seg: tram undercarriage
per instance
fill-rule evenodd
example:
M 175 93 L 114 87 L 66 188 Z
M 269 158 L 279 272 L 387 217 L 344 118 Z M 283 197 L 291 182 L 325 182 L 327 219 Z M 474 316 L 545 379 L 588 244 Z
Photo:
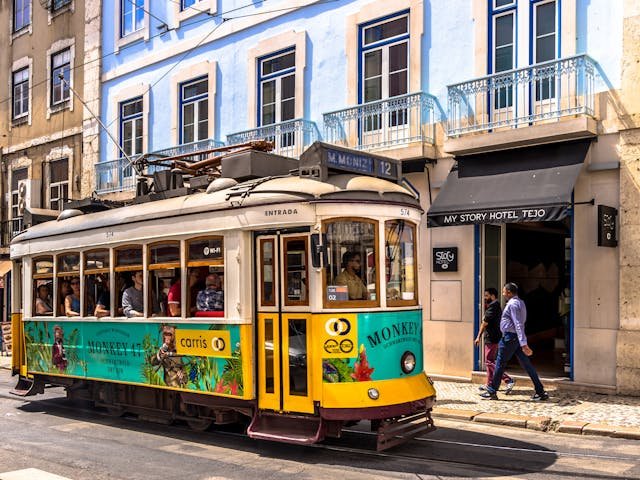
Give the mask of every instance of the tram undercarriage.
M 36 375 L 31 379 L 22 376 L 12 393 L 19 396 L 30 396 L 44 393 L 45 388 L 51 386 L 61 386 L 65 388 L 67 399 L 92 402 L 94 406 L 104 408 L 111 416 L 121 416 L 127 414 L 137 415 L 142 420 L 165 424 L 183 420 L 194 431 L 204 431 L 213 425 L 247 424 L 247 435 L 252 438 L 286 443 L 309 444 L 320 442 L 327 438 L 341 438 L 343 426 L 352 425 L 364 419 L 371 421 L 371 431 L 376 433 L 377 439 L 376 447 L 379 452 L 402 444 L 418 436 L 437 429 L 430 414 L 435 401 L 433 397 L 406 403 L 375 408 L 352 408 L 332 409 L 318 408 L 318 415 L 285 414 L 272 411 L 258 410 L 256 401 L 250 401 L 133 385 L 41 375 Z

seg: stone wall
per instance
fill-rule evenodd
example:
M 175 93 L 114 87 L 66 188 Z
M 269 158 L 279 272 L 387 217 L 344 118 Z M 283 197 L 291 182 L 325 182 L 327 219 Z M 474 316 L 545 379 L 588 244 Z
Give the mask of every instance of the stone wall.
M 619 149 L 621 162 L 620 175 L 620 276 L 620 324 L 617 343 L 616 380 L 618 393 L 640 395 L 640 291 L 637 286 L 640 275 L 640 97 L 636 91 L 640 82 L 640 4 L 633 0 L 625 0 L 623 26 L 623 44 L 622 73 L 619 110 L 619 118 L 621 125 L 621 134 Z

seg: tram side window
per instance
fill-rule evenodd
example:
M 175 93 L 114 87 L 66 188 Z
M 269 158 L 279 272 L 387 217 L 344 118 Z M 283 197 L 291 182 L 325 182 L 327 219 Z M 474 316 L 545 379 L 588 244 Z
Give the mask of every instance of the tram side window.
M 148 301 L 149 301 L 148 310 L 151 316 L 180 316 L 180 307 L 176 308 L 176 304 L 172 303 L 171 309 L 169 309 L 168 298 L 173 288 L 172 299 L 176 289 L 180 289 L 180 277 L 181 273 L 180 264 L 180 247 L 179 242 L 175 241 L 152 244 L 149 248 L 148 285 L 149 290 Z
M 392 306 L 417 305 L 416 273 L 416 249 L 415 226 L 402 220 L 385 221 L 385 272 L 387 305 Z
M 104 317 L 111 315 L 110 274 L 109 275 L 110 260 L 108 248 L 86 252 L 84 255 L 84 291 L 83 298 L 84 300 L 83 315 L 87 316 Z
M 224 292 L 224 240 L 222 236 L 202 238 L 189 241 L 187 262 L 189 283 L 187 291 L 189 296 L 187 300 L 188 316 L 205 317 L 220 317 L 224 316 L 225 297 Z
M 33 264 L 33 316 L 53 316 L 54 312 L 53 305 L 53 257 L 43 257 L 34 259 Z
M 57 256 L 57 272 L 58 294 L 57 298 L 58 312 L 58 316 L 80 316 L 81 312 L 81 303 L 80 298 L 81 294 L 80 279 L 80 256 L 78 252 L 61 254 Z
M 142 256 L 142 246 L 126 246 L 115 249 L 115 275 L 117 300 L 116 307 L 116 316 L 139 317 L 144 316 L 143 291 L 144 280 Z
M 327 238 L 329 263 L 325 272 L 325 293 L 324 298 L 327 305 L 338 306 L 346 301 L 351 306 L 371 306 L 379 304 L 377 272 L 377 222 L 363 219 L 339 219 L 325 222 L 324 228 Z

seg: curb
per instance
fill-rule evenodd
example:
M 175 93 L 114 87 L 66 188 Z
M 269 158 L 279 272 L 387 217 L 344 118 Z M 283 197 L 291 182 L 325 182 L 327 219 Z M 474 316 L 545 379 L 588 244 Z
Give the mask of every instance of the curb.
M 509 414 L 485 412 L 470 410 L 463 410 L 434 407 L 432 417 L 453 420 L 466 421 L 522 428 L 544 432 L 554 432 L 584 435 L 604 436 L 618 438 L 640 440 L 640 428 L 574 421 L 563 421 L 557 424 L 552 423 L 552 417 L 515 415 Z

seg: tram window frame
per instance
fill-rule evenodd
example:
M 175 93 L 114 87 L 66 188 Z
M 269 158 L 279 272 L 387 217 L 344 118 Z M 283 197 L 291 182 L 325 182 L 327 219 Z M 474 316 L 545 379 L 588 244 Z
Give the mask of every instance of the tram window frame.
M 393 219 L 384 221 L 385 245 L 384 243 L 385 265 L 384 275 L 385 285 L 385 291 L 387 306 L 391 307 L 418 306 L 418 294 L 417 255 L 417 229 L 414 223 L 401 219 Z M 401 223 L 408 227 L 411 234 L 413 244 L 411 249 L 413 265 L 413 292 L 398 290 L 400 297 L 395 299 L 389 297 L 389 275 L 387 261 L 390 258 L 389 231 L 387 226 L 392 223 Z M 401 261 L 400 267 L 403 271 L 400 272 L 401 279 L 405 279 L 400 285 L 401 288 L 403 283 L 408 283 L 409 279 L 406 278 L 406 263 Z M 402 299 L 402 293 L 413 293 L 413 299 Z M 401 253 L 403 250 L 401 246 L 402 242 L 397 246 Z M 403 260 L 410 257 L 403 256 L 401 260 Z
M 166 300 L 165 301 L 159 300 L 157 305 L 161 308 L 159 312 L 155 312 L 154 301 L 156 295 L 154 291 L 155 280 L 160 279 L 169 283 L 167 290 L 172 286 L 171 281 L 176 278 L 181 279 L 182 270 L 181 267 L 181 242 L 178 240 L 161 240 L 163 241 L 154 242 L 147 245 L 147 269 L 145 281 L 147 282 L 147 302 L 146 309 L 149 317 L 171 317 Z M 154 263 L 153 250 L 162 246 L 168 246 L 177 247 L 177 260 L 170 262 L 162 262 Z M 172 277 L 156 277 L 169 270 L 174 270 Z M 164 302 L 165 311 L 161 310 Z
M 277 294 L 278 270 L 276 267 L 276 237 L 272 237 L 270 238 L 264 238 L 260 239 L 260 303 L 261 307 L 275 307 L 277 304 Z M 267 300 L 267 294 L 265 278 L 267 277 L 265 267 L 272 267 L 270 272 L 271 278 L 270 282 L 271 288 L 271 300 Z M 263 254 L 265 251 L 264 246 L 267 242 L 271 244 L 271 263 L 267 265 Z
M 81 269 L 81 265 L 82 261 L 80 252 L 72 251 L 58 254 L 55 257 L 55 263 L 56 291 L 59 297 L 55 306 L 58 317 L 80 317 L 82 314 L 82 297 L 83 285 Z M 76 311 L 77 315 L 67 315 L 66 306 L 66 296 L 73 294 L 73 287 L 71 286 L 74 279 L 78 279 L 79 291 L 79 296 L 80 308 Z M 69 286 L 68 293 L 64 294 L 61 289 L 65 281 Z M 72 258 L 77 256 L 77 262 L 73 263 L 64 262 L 64 258 Z M 78 268 L 60 268 L 66 264 L 75 265 Z
M 182 301 L 186 306 L 186 316 L 190 318 L 201 317 L 225 317 L 227 304 L 226 299 L 225 250 L 225 240 L 224 235 L 206 235 L 189 239 L 185 242 L 186 274 L 186 280 L 189 280 L 195 268 L 198 273 L 198 280 L 202 282 L 202 289 L 196 289 L 194 294 L 189 290 L 197 285 L 190 286 L 189 282 L 183 283 L 187 288 L 183 288 L 182 295 L 187 294 L 186 302 Z M 206 288 L 206 276 L 215 272 L 222 280 L 223 302 L 223 309 L 220 311 L 201 311 L 197 310 L 196 300 L 198 293 Z M 214 258 L 206 259 L 199 258 L 194 260 L 191 259 L 192 252 L 191 251 L 192 245 L 196 243 L 210 240 L 220 240 L 220 255 Z M 206 273 L 204 268 L 207 268 Z
M 294 236 L 292 237 L 286 237 L 282 238 L 283 266 L 285 275 L 283 275 L 282 296 L 285 306 L 309 306 L 309 240 L 308 236 Z M 301 273 L 304 275 L 299 278 L 299 284 L 300 294 L 305 298 L 302 300 L 290 300 L 290 283 L 293 284 L 296 276 Z M 303 264 L 303 271 L 295 265 L 289 265 L 290 255 L 302 254 L 300 259 Z M 288 244 L 294 242 L 300 241 L 304 243 L 303 250 L 288 250 Z
M 111 251 L 107 248 L 95 248 L 84 252 L 82 257 L 83 267 L 83 275 L 84 283 L 82 291 L 82 316 L 101 318 L 106 317 L 113 317 L 113 296 L 111 286 Z M 93 303 L 89 301 L 89 288 L 96 283 L 98 276 L 100 276 L 102 285 L 107 285 L 107 290 L 109 293 L 109 314 L 100 316 L 96 315 L 95 311 L 99 296 L 99 294 L 94 295 Z M 106 265 L 103 263 L 102 267 L 89 266 L 88 262 L 90 261 L 92 255 L 98 253 L 106 253 Z M 93 278 L 89 279 L 89 277 L 95 277 L 95 281 Z
M 31 315 L 33 317 L 54 317 L 56 312 L 55 306 L 56 304 L 55 294 L 54 267 L 54 255 L 47 255 L 33 258 L 32 261 L 32 299 L 31 306 L 32 310 Z M 36 311 L 36 303 L 38 296 L 38 288 L 42 285 L 48 285 L 51 304 L 50 305 L 51 309 L 50 313 L 46 313 L 38 314 Z M 48 260 L 50 264 L 50 272 L 46 273 L 37 273 L 37 266 L 38 262 L 45 262 Z
M 379 237 L 380 221 L 363 217 L 336 217 L 323 220 L 321 228 L 327 239 L 328 261 L 323 270 L 322 291 L 323 307 L 328 309 L 343 308 L 371 308 L 380 307 L 380 277 L 379 272 L 380 264 Z M 342 265 L 342 258 L 346 250 L 339 253 L 337 258 L 333 258 L 334 254 L 331 250 L 329 230 L 329 225 L 347 222 L 354 222 L 368 224 L 372 227 L 374 235 L 373 242 L 374 269 L 373 276 L 375 283 L 375 298 L 371 298 L 372 291 L 369 290 L 369 284 L 364 282 L 367 289 L 368 299 L 342 300 L 329 300 L 327 292 L 329 284 L 328 279 L 330 273 L 333 280 L 341 273 L 344 268 Z M 362 248 L 362 243 L 360 242 L 360 249 L 353 252 L 361 256 L 361 264 L 364 265 L 369 255 L 366 251 L 366 247 Z M 337 273 L 334 274 L 331 270 L 333 263 L 338 263 Z M 362 273 L 360 276 L 362 281 Z
M 115 317 L 127 318 L 122 309 L 122 296 L 127 287 L 134 286 L 132 276 L 130 276 L 131 283 L 127 284 L 122 275 L 123 272 L 135 272 L 140 271 L 143 275 L 143 297 L 145 289 L 144 280 L 145 276 L 144 261 L 144 245 L 140 244 L 126 244 L 114 248 L 113 259 L 113 268 L 115 284 L 115 291 L 113 295 L 117 294 L 113 307 Z M 119 260 L 118 253 L 127 250 L 135 250 L 140 249 L 140 264 L 128 264 L 120 265 Z M 146 313 L 142 312 L 144 317 Z M 142 318 L 140 317 L 131 317 L 134 318 Z

